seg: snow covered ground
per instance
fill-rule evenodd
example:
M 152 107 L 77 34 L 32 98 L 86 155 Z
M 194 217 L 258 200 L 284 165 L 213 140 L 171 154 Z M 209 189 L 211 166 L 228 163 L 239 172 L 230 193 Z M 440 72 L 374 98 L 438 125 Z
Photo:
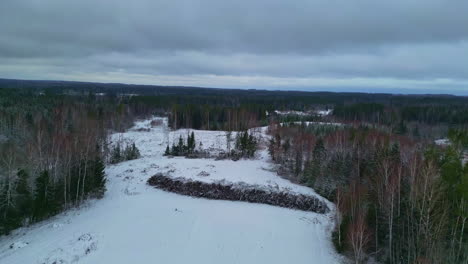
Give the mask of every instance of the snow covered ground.
M 449 139 L 447 138 L 441 138 L 443 139 L 438 139 L 434 141 L 435 144 L 441 146 L 447 146 L 451 145 L 451 143 Z
M 275 110 L 274 112 L 278 115 L 283 115 L 283 116 L 287 115 L 306 116 L 312 115 L 325 116 L 330 115 L 333 111 L 332 109 L 328 109 L 326 110 L 315 110 L 306 112 L 302 111 L 296 111 L 292 110 L 284 111 Z M 268 116 L 268 111 L 267 114 Z
M 151 120 L 138 122 L 129 132 L 112 135 L 113 141 L 121 140 L 134 141 L 142 154 L 140 159 L 120 163 L 106 168 L 108 179 L 107 192 L 103 199 L 89 202 L 81 208 L 70 211 L 31 227 L 17 230 L 9 237 L 0 238 L 0 264 L 47 263 L 113 263 L 267 263 L 340 263 L 341 257 L 334 252 L 330 237 L 333 223 L 333 204 L 327 202 L 332 212 L 326 215 L 282 208 L 260 204 L 192 198 L 158 190 L 146 184 L 147 179 L 156 173 L 162 172 L 174 177 L 184 177 L 206 182 L 223 181 L 255 184 L 307 194 L 316 195 L 313 190 L 292 183 L 279 177 L 273 172 L 265 149 L 261 150 L 256 160 L 243 160 L 239 161 L 204 159 L 167 158 L 162 156 L 166 146 L 177 140 L 180 134 L 187 135 L 188 130 L 168 131 L 165 118 L 160 126 L 152 127 Z M 197 142 L 203 142 L 203 146 L 196 147 L 221 152 L 227 147 L 225 132 L 207 131 L 194 131 Z M 258 130 L 259 136 L 264 132 L 264 128 Z
M 303 122 L 297 121 L 295 122 L 285 123 L 281 123 L 280 122 L 281 126 L 292 124 L 299 125 L 303 124 L 307 126 L 336 126 L 340 127 L 346 125 L 342 123 L 330 122 L 325 122 L 307 121 Z

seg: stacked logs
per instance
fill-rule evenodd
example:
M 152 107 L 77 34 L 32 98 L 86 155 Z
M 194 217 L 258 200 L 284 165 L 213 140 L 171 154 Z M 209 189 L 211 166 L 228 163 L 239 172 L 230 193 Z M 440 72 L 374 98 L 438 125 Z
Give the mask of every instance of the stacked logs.
M 148 184 L 156 188 L 175 193 L 194 197 L 198 197 L 217 200 L 243 201 L 253 203 L 259 203 L 294 209 L 319 213 L 328 213 L 329 209 L 325 203 L 316 197 L 284 191 L 276 191 L 272 189 L 261 188 L 256 186 L 241 184 L 209 183 L 188 180 L 183 178 L 173 178 L 165 176 L 161 174 L 157 174 L 148 179 Z

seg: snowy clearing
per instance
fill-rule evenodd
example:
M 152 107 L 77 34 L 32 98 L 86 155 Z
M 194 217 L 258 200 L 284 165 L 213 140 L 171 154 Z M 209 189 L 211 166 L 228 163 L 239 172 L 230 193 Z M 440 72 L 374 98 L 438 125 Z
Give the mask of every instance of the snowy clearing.
M 0 264 L 47 263 L 126 263 L 329 263 L 339 263 L 341 258 L 334 250 L 330 239 L 333 223 L 334 205 L 317 195 L 312 189 L 297 185 L 277 176 L 268 160 L 266 149 L 260 150 L 255 160 L 233 161 L 229 160 L 170 158 L 162 156 L 167 144 L 172 144 L 181 134 L 185 136 L 190 130 L 169 131 L 166 119 L 156 118 L 135 123 L 135 127 L 126 132 L 112 135 L 113 141 L 122 140 L 134 141 L 142 154 L 139 159 L 108 166 L 106 172 L 108 178 L 107 191 L 103 199 L 91 201 L 81 208 L 69 211 L 44 222 L 14 231 L 12 235 L 0 238 Z M 156 189 L 146 184 L 147 179 L 157 173 L 164 173 L 172 177 L 181 177 L 204 182 L 214 182 L 247 183 L 315 196 L 327 203 L 331 211 L 328 215 L 288 209 L 261 204 L 203 199 L 179 195 Z M 198 148 L 221 152 L 226 150 L 226 133 L 217 131 L 194 131 Z M 265 129 L 258 129 L 258 136 L 262 135 Z

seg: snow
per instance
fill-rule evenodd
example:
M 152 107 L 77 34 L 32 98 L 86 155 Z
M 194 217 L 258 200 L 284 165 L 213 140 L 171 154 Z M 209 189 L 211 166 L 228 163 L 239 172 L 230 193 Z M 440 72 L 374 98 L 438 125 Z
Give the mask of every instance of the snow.
M 434 141 L 435 144 L 441 146 L 449 146 L 451 143 L 449 139 L 448 138 L 444 138 L 442 139 L 438 139 Z
M 10 249 L 15 250 L 22 248 L 27 246 L 28 244 L 27 242 L 19 241 L 12 243 L 9 247 Z
M 277 176 L 268 160 L 265 145 L 255 159 L 234 161 L 229 160 L 170 158 L 162 156 L 166 146 L 177 140 L 179 136 L 194 131 L 197 142 L 203 141 L 203 146 L 197 148 L 218 152 L 226 151 L 226 133 L 218 131 L 183 130 L 169 131 L 166 119 L 154 118 L 138 122 L 129 131 L 112 135 L 112 142 L 121 140 L 135 143 L 143 156 L 139 159 L 108 166 L 105 171 L 108 176 L 107 192 L 103 199 L 90 201 L 80 208 L 69 211 L 44 222 L 14 231 L 11 236 L 0 238 L 0 264 L 51 263 L 202 263 L 339 263 L 342 259 L 334 250 L 330 238 L 333 227 L 334 205 L 322 198 L 332 210 L 329 214 L 318 214 L 260 204 L 203 199 L 179 195 L 156 189 L 146 184 L 148 178 L 159 172 L 166 173 L 172 177 L 182 177 L 205 182 L 223 181 L 237 183 L 241 182 L 318 196 L 312 189 L 297 185 Z M 266 137 L 263 128 L 255 130 L 258 136 Z M 152 126 L 152 120 L 158 120 L 162 125 Z
M 306 116 L 311 114 L 306 112 L 300 111 L 296 111 L 292 110 L 284 111 L 275 110 L 274 112 L 279 115 L 291 115 Z
M 305 112 L 301 111 L 297 111 L 291 110 L 283 111 L 275 110 L 274 112 L 278 115 L 291 115 L 304 116 L 315 115 L 322 116 L 326 116 L 331 114 L 333 110 L 332 109 L 329 109 L 325 110 L 316 110 Z M 269 115 L 268 111 L 267 113 L 266 111 L 267 116 Z
M 281 126 L 287 125 L 292 123 L 298 125 L 304 124 L 307 126 L 315 125 L 320 126 L 344 126 L 344 124 L 343 123 L 329 122 L 325 122 L 307 121 L 302 122 L 300 121 L 297 121 L 293 122 L 285 123 L 281 123 L 280 122 Z
M 320 116 L 325 116 L 329 115 L 334 111 L 331 109 L 327 109 L 329 110 L 319 110 L 315 112 Z

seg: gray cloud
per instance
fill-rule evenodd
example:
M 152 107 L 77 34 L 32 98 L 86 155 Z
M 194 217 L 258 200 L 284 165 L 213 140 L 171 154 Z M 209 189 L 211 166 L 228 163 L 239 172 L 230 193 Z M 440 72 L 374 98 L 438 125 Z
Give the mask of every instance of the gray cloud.
M 162 81 L 189 85 L 257 87 L 308 87 L 324 85 L 324 79 L 330 84 L 345 86 L 347 81 L 351 84 L 377 88 L 390 86 L 422 89 L 426 87 L 467 89 L 468 71 L 468 2 L 460 0 L 448 1 L 435 0 L 417 1 L 398 0 L 385 2 L 366 0 L 352 1 L 340 0 L 314 1 L 246 0 L 232 1 L 206 0 L 202 1 L 102 0 L 63 1 L 59 0 L 3 0 L 0 6 L 0 77 L 49 79 L 56 78 L 145 83 Z M 438 80 L 450 80 L 450 84 Z

